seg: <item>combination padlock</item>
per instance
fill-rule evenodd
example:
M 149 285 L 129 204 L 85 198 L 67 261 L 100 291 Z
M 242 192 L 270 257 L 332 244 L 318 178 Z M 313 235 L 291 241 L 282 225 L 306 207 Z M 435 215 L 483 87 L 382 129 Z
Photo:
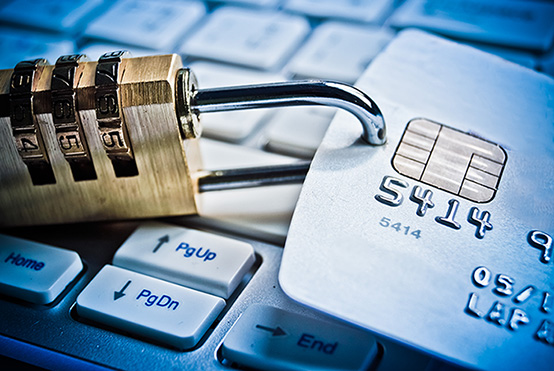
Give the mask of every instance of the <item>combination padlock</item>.
M 12 70 L 0 70 L 0 226 L 14 226 L 183 215 L 197 213 L 195 194 L 203 191 L 302 180 L 309 164 L 303 163 L 285 166 L 229 171 L 203 171 L 197 140 L 201 133 L 199 115 L 206 112 L 299 105 L 331 105 L 351 111 L 361 121 L 363 128 L 362 136 L 369 144 L 380 145 L 385 142 L 385 124 L 379 108 L 369 97 L 356 88 L 338 83 L 311 81 L 302 81 L 202 90 L 197 89 L 194 75 L 184 67 L 178 54 L 133 58 L 127 57 L 126 52 L 105 53 L 97 62 L 87 61 L 84 55 L 61 56 L 53 66 L 42 59 L 21 62 Z

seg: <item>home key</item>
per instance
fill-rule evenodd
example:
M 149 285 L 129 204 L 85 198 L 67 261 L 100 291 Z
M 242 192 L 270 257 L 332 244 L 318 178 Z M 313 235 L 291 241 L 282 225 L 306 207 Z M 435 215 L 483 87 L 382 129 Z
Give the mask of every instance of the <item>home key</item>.
M 260 169 L 254 171 L 229 171 L 201 172 L 202 162 L 199 156 L 197 139 L 201 131 L 199 121 L 200 113 L 230 110 L 310 104 L 336 106 L 350 111 L 359 118 L 363 126 L 362 136 L 368 144 L 379 145 L 385 143 L 385 125 L 379 109 L 371 99 L 356 88 L 343 84 L 327 82 L 301 81 L 217 89 L 197 89 L 194 76 L 189 69 L 183 67 L 179 55 L 167 55 L 131 58 L 124 50 L 105 54 L 96 62 L 91 62 L 83 55 L 62 55 L 53 66 L 42 59 L 20 62 L 11 70 L 0 71 L 0 213 L 0 226 L 28 225 L 193 214 L 197 212 L 195 198 L 196 192 L 249 185 L 269 184 L 284 178 L 286 182 L 303 180 L 309 164 L 293 164 L 284 168 Z
M 400 34 L 373 63 L 356 85 L 377 100 L 387 121 L 388 140 L 382 147 L 364 146 L 358 138 L 356 124 L 343 115 L 337 115 L 315 157 L 305 182 L 290 226 L 280 272 L 280 284 L 288 295 L 300 302 L 460 366 L 481 369 L 551 369 L 554 362 L 554 191 L 554 81 L 549 77 L 517 66 L 487 54 L 416 31 L 407 31 Z

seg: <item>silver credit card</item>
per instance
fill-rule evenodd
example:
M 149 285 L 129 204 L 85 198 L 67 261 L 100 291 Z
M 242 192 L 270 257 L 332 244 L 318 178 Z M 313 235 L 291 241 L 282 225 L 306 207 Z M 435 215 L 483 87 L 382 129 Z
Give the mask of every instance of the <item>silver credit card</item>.
M 303 188 L 289 231 L 280 273 L 280 284 L 290 297 L 307 305 L 462 366 L 490 369 L 551 369 L 554 362 L 554 94 L 554 80 L 498 58 L 418 31 L 405 31 L 375 60 L 357 84 L 375 100 L 383 112 L 388 130 L 387 145 L 372 148 L 359 139 L 361 131 L 355 119 L 341 112 L 336 116 L 315 158 Z

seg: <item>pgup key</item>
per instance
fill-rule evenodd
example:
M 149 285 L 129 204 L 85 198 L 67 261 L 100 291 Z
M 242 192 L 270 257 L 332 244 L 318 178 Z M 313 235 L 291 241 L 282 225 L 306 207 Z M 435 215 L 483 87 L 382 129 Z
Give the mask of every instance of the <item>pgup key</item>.
M 42 59 L 20 63 L 12 70 L 0 70 L 0 226 L 10 226 L 153 217 L 192 214 L 197 212 L 195 194 L 204 191 L 302 180 L 308 168 L 306 162 L 283 167 L 224 171 L 203 171 L 198 145 L 201 128 L 199 117 L 201 113 L 256 108 L 279 107 L 294 105 L 331 105 L 348 110 L 362 122 L 362 137 L 368 144 L 381 145 L 386 141 L 385 123 L 379 108 L 366 94 L 351 86 L 332 82 L 301 81 L 215 89 L 198 89 L 193 73 L 183 66 L 178 54 L 131 58 L 124 52 L 105 53 L 96 63 L 81 55 L 62 56 L 53 66 Z

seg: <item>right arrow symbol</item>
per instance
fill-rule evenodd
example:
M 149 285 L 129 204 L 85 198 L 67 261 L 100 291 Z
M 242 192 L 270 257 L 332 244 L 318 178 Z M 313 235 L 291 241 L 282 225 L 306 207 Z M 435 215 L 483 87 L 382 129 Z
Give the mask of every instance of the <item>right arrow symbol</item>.
M 124 296 L 125 296 L 124 292 L 129 285 L 130 285 L 131 281 L 130 279 L 123 287 L 122 289 L 118 291 L 114 291 L 114 301 L 119 299 Z
M 266 331 L 271 332 L 272 334 L 272 336 L 281 336 L 286 335 L 286 333 L 283 329 L 278 326 L 275 328 L 268 327 L 260 325 L 256 325 L 256 328 Z

